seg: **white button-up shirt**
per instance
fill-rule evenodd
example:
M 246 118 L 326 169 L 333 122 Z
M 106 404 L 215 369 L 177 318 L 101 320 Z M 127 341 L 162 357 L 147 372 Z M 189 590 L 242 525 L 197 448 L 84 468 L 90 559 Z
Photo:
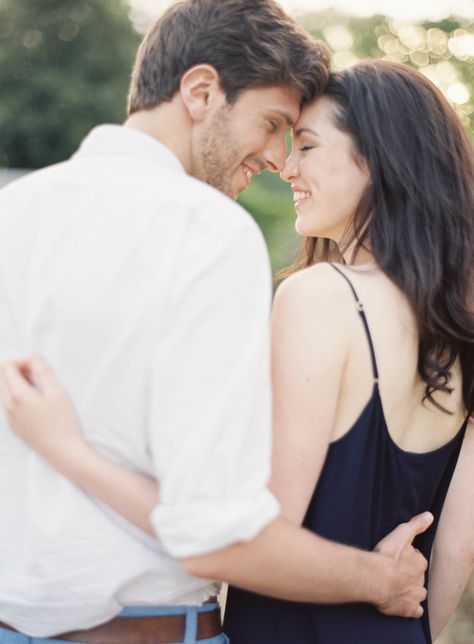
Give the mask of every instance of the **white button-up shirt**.
M 93 130 L 71 160 L 18 180 L 0 192 L 0 360 L 21 356 L 37 350 L 48 358 L 74 399 L 87 441 L 114 461 L 157 478 L 162 499 L 151 515 L 158 539 L 153 539 L 67 481 L 23 445 L 0 418 L 0 619 L 33 636 L 45 636 L 95 625 L 112 617 L 125 605 L 198 604 L 216 592 L 214 584 L 187 575 L 177 558 L 213 551 L 238 540 L 251 539 L 278 514 L 278 504 L 266 488 L 270 470 L 270 402 L 268 329 L 271 283 L 267 253 L 261 235 L 249 214 L 216 190 L 188 176 L 171 152 L 149 136 L 122 126 L 102 126 Z

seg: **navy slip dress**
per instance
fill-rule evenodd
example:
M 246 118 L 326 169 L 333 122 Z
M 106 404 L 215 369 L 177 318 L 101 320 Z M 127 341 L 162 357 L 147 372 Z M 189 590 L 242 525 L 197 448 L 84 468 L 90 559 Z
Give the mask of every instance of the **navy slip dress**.
M 326 538 L 369 551 L 400 523 L 423 511 L 429 510 L 435 515 L 435 522 L 426 533 L 417 538 L 415 546 L 429 559 L 437 523 L 456 464 L 467 425 L 467 419 L 455 437 L 442 447 L 426 453 L 413 453 L 402 450 L 392 439 L 387 428 L 378 386 L 378 371 L 372 339 L 363 307 L 349 278 L 339 269 L 333 266 L 349 284 L 356 301 L 356 306 L 365 329 L 371 357 L 374 382 L 372 396 L 351 429 L 339 439 L 331 443 L 321 475 L 303 523 L 306 528 Z M 232 644 L 431 644 L 427 605 L 422 620 L 384 616 L 369 604 L 320 605 L 277 600 L 231 587 L 228 596 L 223 630 L 229 637 Z

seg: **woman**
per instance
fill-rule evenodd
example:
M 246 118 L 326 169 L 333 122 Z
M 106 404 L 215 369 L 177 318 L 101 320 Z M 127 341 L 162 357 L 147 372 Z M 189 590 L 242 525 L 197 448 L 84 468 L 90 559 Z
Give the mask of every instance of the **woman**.
M 474 517 L 462 510 L 473 506 L 473 477 L 467 462 L 474 457 L 474 431 L 468 419 L 474 409 L 474 327 L 472 311 L 474 168 L 471 146 L 456 117 L 444 98 L 422 75 L 402 65 L 373 60 L 333 76 L 324 96 L 305 108 L 294 131 L 293 151 L 282 174 L 294 189 L 298 231 L 307 241 L 292 275 L 277 292 L 273 317 L 273 359 L 275 442 L 272 487 L 281 502 L 284 517 L 332 539 L 369 549 L 398 523 L 425 509 L 431 509 L 439 525 L 431 568 L 430 593 L 431 632 L 436 636 L 453 608 L 472 568 L 472 544 L 466 548 L 470 559 L 452 555 L 451 543 L 472 543 Z M 103 468 L 103 457 L 91 457 L 68 402 L 47 366 L 38 358 L 31 363 L 8 365 L 3 375 L 18 388 L 18 405 L 4 393 L 13 429 L 62 472 L 94 493 L 146 529 L 156 493 L 154 484 L 135 474 L 144 494 L 136 505 L 118 467 Z M 431 642 L 427 610 L 422 621 L 388 617 L 365 605 L 324 607 L 280 601 L 230 589 L 225 628 L 233 643 L 395 644 Z M 41 441 L 43 418 L 64 429 L 65 441 Z M 75 471 L 71 452 L 82 448 L 87 474 Z M 418 547 L 429 557 L 435 529 L 419 540 Z M 441 510 L 457 460 L 458 464 L 441 520 Z M 40 393 L 28 386 L 27 380 L 34 380 Z
M 293 185 L 297 217 L 296 228 L 306 241 L 292 275 L 277 292 L 273 312 L 273 380 L 275 408 L 273 488 L 287 518 L 333 540 L 370 550 L 383 532 L 422 508 L 432 509 L 436 523 L 416 544 L 429 559 L 436 527 L 463 440 L 464 450 L 439 531 L 431 567 L 429 595 L 432 634 L 437 637 L 472 571 L 472 544 L 463 565 L 462 547 L 453 555 L 452 542 L 474 536 L 472 481 L 467 453 L 473 457 L 473 429 L 467 425 L 474 403 L 474 323 L 472 311 L 473 280 L 474 182 L 472 151 L 453 110 L 429 81 L 407 66 L 374 60 L 332 76 L 324 96 L 304 109 L 293 133 L 293 149 L 282 176 Z M 313 606 L 279 601 L 230 588 L 224 628 L 232 642 L 250 644 L 319 643 L 326 644 L 431 643 L 429 610 L 420 621 L 383 616 L 369 605 Z M 327 263 L 343 256 L 346 266 Z

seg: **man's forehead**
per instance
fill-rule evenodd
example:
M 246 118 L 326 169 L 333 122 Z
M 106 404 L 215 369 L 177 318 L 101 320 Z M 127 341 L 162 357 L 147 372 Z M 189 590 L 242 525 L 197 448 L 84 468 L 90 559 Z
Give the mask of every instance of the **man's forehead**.
M 284 121 L 289 128 L 293 127 L 299 117 L 301 98 L 298 92 L 290 87 L 271 86 L 265 87 L 251 88 L 242 92 L 240 99 L 242 102 L 242 107 L 247 107 L 265 115 L 271 115 Z

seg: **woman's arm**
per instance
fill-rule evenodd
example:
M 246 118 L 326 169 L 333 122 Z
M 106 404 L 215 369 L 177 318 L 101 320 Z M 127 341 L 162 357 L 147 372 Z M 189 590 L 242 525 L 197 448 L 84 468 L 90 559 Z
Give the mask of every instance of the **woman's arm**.
M 159 490 L 156 481 L 144 475 L 115 464 L 92 449 L 81 433 L 80 424 L 71 401 L 46 361 L 37 355 L 30 360 L 8 363 L 2 366 L 0 374 L 0 397 L 8 422 L 17 435 L 37 453 L 72 482 L 96 497 L 143 530 L 155 535 L 149 517 L 158 500 Z
M 273 455 L 271 488 L 281 505 L 282 516 L 296 525 L 301 525 L 321 472 L 333 431 L 341 385 L 354 323 L 359 324 L 348 287 L 330 267 L 318 265 L 296 274 L 280 285 L 275 297 L 272 316 L 272 372 L 273 394 Z
M 429 596 L 431 636 L 436 639 L 446 625 L 460 600 L 474 568 L 474 423 L 472 419 L 468 426 L 458 462 L 446 499 L 435 538 L 431 560 L 428 591 Z

